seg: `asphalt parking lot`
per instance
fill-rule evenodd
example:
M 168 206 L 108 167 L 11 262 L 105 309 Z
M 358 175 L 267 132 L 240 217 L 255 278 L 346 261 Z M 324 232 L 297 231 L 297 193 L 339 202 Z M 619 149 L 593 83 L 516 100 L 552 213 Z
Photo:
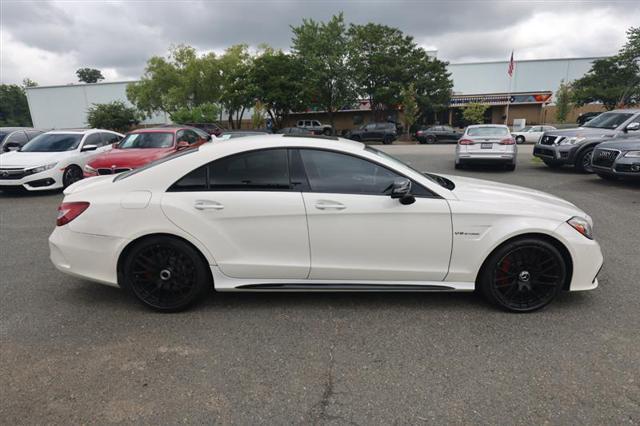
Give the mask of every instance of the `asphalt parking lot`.
M 569 170 L 551 170 L 531 157 L 531 146 L 521 146 L 517 171 L 509 172 L 488 168 L 458 171 L 453 170 L 453 145 L 393 145 L 384 149 L 422 169 L 438 173 L 457 174 L 533 187 L 566 198 L 588 212 L 595 220 L 595 234 L 606 256 L 597 291 L 563 295 L 545 310 L 523 316 L 494 310 L 472 294 L 216 294 L 193 310 L 167 316 L 150 312 L 118 290 L 58 274 L 48 259 L 47 241 L 62 194 L 11 196 L 0 193 L 0 356 L 0 422 L 4 424 L 69 423 L 98 423 L 345 424 L 477 423 L 482 424 L 639 424 L 640 418 L 640 183 L 613 183 Z

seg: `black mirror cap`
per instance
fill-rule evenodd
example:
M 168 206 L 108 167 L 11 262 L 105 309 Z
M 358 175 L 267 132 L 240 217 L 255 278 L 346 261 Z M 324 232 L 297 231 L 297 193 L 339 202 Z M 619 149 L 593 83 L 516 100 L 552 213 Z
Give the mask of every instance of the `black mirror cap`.
M 393 182 L 391 190 L 391 198 L 400 200 L 401 204 L 406 205 L 411 204 L 415 202 L 415 198 L 411 194 L 411 180 L 404 178 L 400 179 L 397 179 Z

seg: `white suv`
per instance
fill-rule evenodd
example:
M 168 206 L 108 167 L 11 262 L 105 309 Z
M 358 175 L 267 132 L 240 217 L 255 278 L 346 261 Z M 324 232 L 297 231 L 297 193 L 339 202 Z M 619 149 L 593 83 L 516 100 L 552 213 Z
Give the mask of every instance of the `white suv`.
M 322 134 L 325 135 L 331 135 L 332 131 L 332 126 L 323 124 L 316 120 L 299 120 L 297 123 L 297 127 L 309 130 L 318 135 Z

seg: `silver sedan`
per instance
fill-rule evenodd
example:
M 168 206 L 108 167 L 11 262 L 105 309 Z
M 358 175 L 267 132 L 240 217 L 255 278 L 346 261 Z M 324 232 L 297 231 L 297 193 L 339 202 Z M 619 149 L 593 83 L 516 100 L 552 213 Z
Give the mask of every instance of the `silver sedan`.
M 455 167 L 457 169 L 463 168 L 466 164 L 496 164 L 504 166 L 508 170 L 512 171 L 516 169 L 517 153 L 517 146 L 513 137 L 508 127 L 504 125 L 473 125 L 467 127 L 464 133 L 459 140 L 456 148 Z

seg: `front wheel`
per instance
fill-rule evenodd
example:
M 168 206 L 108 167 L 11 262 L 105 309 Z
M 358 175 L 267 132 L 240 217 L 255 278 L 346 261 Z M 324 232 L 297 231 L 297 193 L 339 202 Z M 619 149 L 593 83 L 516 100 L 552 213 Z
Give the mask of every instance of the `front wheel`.
M 426 143 L 429 144 L 434 144 L 436 141 L 435 137 L 430 135 L 426 137 Z
M 328 129 L 324 129 L 322 133 L 323 133 L 323 135 L 327 136 L 331 136 L 332 132 L 332 130 L 327 128 Z
M 210 272 L 202 257 L 192 246 L 185 242 L 176 238 L 159 236 L 146 239 L 135 245 L 127 254 L 122 270 L 122 285 L 139 301 L 150 308 L 162 312 L 174 312 L 183 310 L 200 300 L 207 289 L 212 289 Z
M 385 136 L 383 139 L 383 144 L 388 145 L 393 143 L 393 138 L 389 136 Z
M 594 148 L 587 148 L 577 156 L 575 163 L 576 170 L 582 173 L 593 173 L 593 169 L 591 164 L 593 152 Z
M 489 256 L 479 276 L 479 286 L 482 293 L 488 301 L 506 310 L 517 312 L 531 312 L 546 306 L 555 298 L 562 288 L 567 277 L 567 265 L 562 255 L 555 246 L 544 240 L 532 238 L 524 238 L 507 243 L 500 247 Z
M 83 179 L 83 172 L 78 166 L 72 165 L 67 167 L 64 171 L 63 176 L 63 187 L 66 188 L 72 184 L 82 179 Z
M 516 139 L 517 144 L 521 144 L 525 143 L 525 138 L 522 136 L 517 136 Z

